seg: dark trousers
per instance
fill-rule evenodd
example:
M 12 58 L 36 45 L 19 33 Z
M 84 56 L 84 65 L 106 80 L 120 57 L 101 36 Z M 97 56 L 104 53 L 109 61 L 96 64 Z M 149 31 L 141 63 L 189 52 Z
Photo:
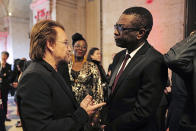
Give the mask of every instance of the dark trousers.
M 166 111 L 168 107 L 168 102 L 165 94 L 163 94 L 160 104 L 157 110 L 156 115 L 157 120 L 156 120 L 158 127 L 159 131 L 165 131 L 166 127 L 166 122 L 165 124 L 166 119 L 165 115 L 166 117 Z
M 6 98 L 5 97 L 1 95 L 5 95 L 2 93 L 2 89 L 0 84 L 0 98 L 2 102 L 2 104 L 0 104 L 0 131 L 6 131 L 5 124 L 5 120 L 6 116 L 3 104 L 4 100 L 3 102 L 4 99 L 2 98 Z
M 6 116 L 7 114 L 7 108 L 8 98 L 8 94 L 9 90 L 7 89 L 9 89 L 7 85 L 5 86 L 3 86 L 1 93 L 2 101 L 3 105 L 3 109 Z
M 2 98 L 3 108 L 3 110 L 6 117 L 7 114 L 7 106 L 8 98 L 4 98 L 3 100 Z M 1 131 L 1 130 L 0 129 L 0 131 Z
M 6 117 L 4 112 L 3 107 L 4 106 L 0 105 L 0 131 L 6 131 L 5 126 L 5 119 Z
M 0 124 L 0 131 L 6 131 L 5 125 L 5 121 L 2 121 L 1 119 Z
M 157 116 L 157 123 L 159 127 L 158 127 L 160 131 L 165 131 L 166 127 L 166 122 L 165 124 L 166 119 L 165 114 L 166 116 L 167 105 L 159 107 L 156 114 Z
M 168 109 L 168 123 L 169 131 L 181 131 L 180 127 L 179 122 L 182 116 L 183 111 L 186 100 L 186 97 L 184 96 L 180 96 L 176 95 L 172 97 L 172 100 Z

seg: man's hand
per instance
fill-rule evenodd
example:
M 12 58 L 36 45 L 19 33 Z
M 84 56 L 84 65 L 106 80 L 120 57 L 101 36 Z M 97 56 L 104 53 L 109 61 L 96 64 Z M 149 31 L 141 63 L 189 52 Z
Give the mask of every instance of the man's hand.
M 100 127 L 102 131 L 104 131 L 104 129 L 106 125 L 101 125 Z
M 6 77 L 6 73 L 4 73 L 3 76 Z
M 104 102 L 94 105 L 93 106 L 93 101 L 92 96 L 88 95 L 82 100 L 81 104 L 80 102 L 80 107 L 81 107 L 86 111 L 89 116 L 95 112 L 95 110 L 101 107 L 107 103 L 104 103 Z
M 167 87 L 164 89 L 164 93 L 166 94 L 171 93 L 171 87 L 169 87 L 171 86 Z
M 13 82 L 12 85 L 14 88 L 17 88 L 18 84 L 18 82 Z

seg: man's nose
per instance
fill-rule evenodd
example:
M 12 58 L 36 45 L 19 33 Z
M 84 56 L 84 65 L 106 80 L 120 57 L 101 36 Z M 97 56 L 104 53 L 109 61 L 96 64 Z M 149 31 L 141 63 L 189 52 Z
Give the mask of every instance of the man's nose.
M 68 45 L 68 50 L 71 51 L 72 49 L 70 45 Z
M 119 31 L 116 29 L 114 29 L 114 35 L 117 36 L 119 35 Z

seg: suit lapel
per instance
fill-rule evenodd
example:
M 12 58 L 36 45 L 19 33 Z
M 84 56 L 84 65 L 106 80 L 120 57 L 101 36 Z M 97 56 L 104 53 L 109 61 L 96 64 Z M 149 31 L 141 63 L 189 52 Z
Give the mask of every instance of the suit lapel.
M 122 63 L 124 59 L 124 55 L 123 54 L 120 58 L 120 59 L 113 72 L 110 80 L 109 86 L 111 87 L 112 86 L 117 73 L 120 67 L 120 66 Z
M 119 61 L 116 66 L 113 72 L 109 83 L 108 95 L 109 97 L 112 91 L 112 89 L 111 89 L 116 76 L 116 74 L 117 74 L 121 64 L 122 64 L 122 63 L 124 59 L 125 55 L 122 55 L 119 60 Z
M 77 104 L 76 100 L 73 95 L 71 90 L 68 85 L 67 85 L 65 81 L 60 74 L 56 72 L 53 68 L 53 67 L 50 66 L 47 62 L 43 61 L 41 61 L 40 64 L 42 64 L 45 68 L 51 72 L 54 79 L 58 82 L 60 86 L 69 97 L 73 102 L 76 107 L 78 106 L 78 102 Z
M 112 95 L 116 95 L 115 94 L 119 88 L 121 86 L 119 86 L 127 76 L 129 74 L 130 70 L 132 70 L 135 65 L 144 57 L 147 50 L 150 46 L 147 42 L 138 50 L 138 51 L 133 57 L 126 67 L 119 79 Z

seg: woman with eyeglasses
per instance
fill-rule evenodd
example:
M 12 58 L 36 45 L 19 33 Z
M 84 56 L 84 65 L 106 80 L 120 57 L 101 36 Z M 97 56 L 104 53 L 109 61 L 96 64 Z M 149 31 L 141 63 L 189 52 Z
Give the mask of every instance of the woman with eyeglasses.
M 95 105 L 97 102 L 97 104 L 104 101 L 103 93 L 103 89 L 101 83 L 101 77 L 97 66 L 93 63 L 86 60 L 85 55 L 87 51 L 87 48 L 88 46 L 86 41 L 81 34 L 77 33 L 75 33 L 72 37 L 73 54 L 73 58 L 69 65 L 68 64 L 69 70 L 70 80 L 72 88 L 72 90 L 77 101 L 79 103 L 82 101 L 87 94 L 91 95 L 95 101 L 94 100 Z M 98 117 L 99 116 L 99 112 L 96 112 L 90 119 L 88 125 L 86 125 L 85 130 L 89 130 L 88 131 L 92 130 L 94 131 L 99 130 L 99 126 L 100 120 Z

